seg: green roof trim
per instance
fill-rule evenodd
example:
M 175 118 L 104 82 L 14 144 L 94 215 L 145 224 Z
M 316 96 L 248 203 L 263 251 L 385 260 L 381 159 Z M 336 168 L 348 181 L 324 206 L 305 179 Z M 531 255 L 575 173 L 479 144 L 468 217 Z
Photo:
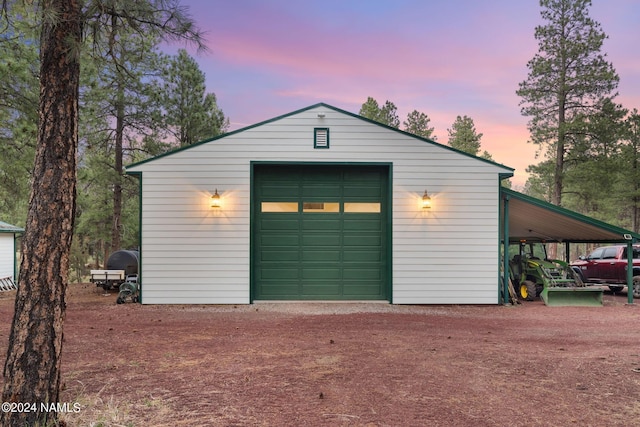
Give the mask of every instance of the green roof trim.
M 640 234 L 634 232 L 585 215 L 550 203 L 522 193 L 503 187 L 501 190 L 502 194 L 549 211 L 600 229 L 616 235 L 620 237 L 610 241 L 617 241 L 632 240 L 635 242 L 640 241 Z M 589 239 L 580 241 L 580 242 L 589 242 Z M 631 239 L 624 238 L 629 235 Z M 574 243 L 579 241 L 573 239 Z
M 19 234 L 24 233 L 25 230 L 22 228 L 0 221 L 0 233 L 8 233 Z
M 313 105 L 270 119 L 245 127 L 198 142 L 191 145 L 174 149 L 160 155 L 128 165 L 127 168 L 135 167 L 175 153 L 217 140 L 235 134 L 289 117 L 310 110 L 320 107 L 324 107 L 335 111 L 388 129 L 417 139 L 480 161 L 509 170 L 510 172 L 501 174 L 501 178 L 507 178 L 512 176 L 515 169 L 496 162 L 479 157 L 429 139 L 421 137 L 399 129 L 375 121 L 364 117 L 330 105 L 325 103 L 318 103 Z

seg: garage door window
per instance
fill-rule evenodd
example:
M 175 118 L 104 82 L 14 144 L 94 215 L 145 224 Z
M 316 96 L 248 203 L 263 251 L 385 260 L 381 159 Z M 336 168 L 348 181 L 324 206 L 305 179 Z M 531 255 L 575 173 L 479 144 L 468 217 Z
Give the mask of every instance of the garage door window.
M 353 202 L 344 202 L 344 213 L 380 213 L 381 205 L 380 203 L 375 203 Z
M 261 212 L 275 212 L 279 213 L 288 212 L 298 212 L 298 202 L 261 202 Z
M 331 213 L 335 213 L 340 212 L 340 204 L 337 202 L 303 202 L 303 212 Z

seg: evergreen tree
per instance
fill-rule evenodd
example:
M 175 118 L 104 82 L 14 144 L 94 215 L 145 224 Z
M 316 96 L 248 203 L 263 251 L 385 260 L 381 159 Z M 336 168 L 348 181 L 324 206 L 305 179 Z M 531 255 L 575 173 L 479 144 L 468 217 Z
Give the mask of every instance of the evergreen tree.
M 621 157 L 622 161 L 619 170 L 621 174 L 621 178 L 619 182 L 619 193 L 622 199 L 625 203 L 623 210 L 628 218 L 628 225 L 633 232 L 640 233 L 640 115 L 637 109 L 634 109 L 625 121 L 625 130 L 626 132 L 623 145 L 621 147 Z
M 477 156 L 484 158 L 488 160 L 492 160 L 491 155 L 486 151 L 480 154 L 482 133 L 477 133 L 473 120 L 466 115 L 462 117 L 458 115 L 451 128 L 447 129 L 449 137 L 448 144 L 455 149 Z
M 617 225 L 622 225 L 618 216 L 622 201 L 613 190 L 620 179 L 621 159 L 620 154 L 621 142 L 624 137 L 624 118 L 628 113 L 622 106 L 605 99 L 602 104 L 600 111 L 594 112 L 588 117 L 576 117 L 575 121 L 585 132 L 581 135 L 574 135 L 573 140 L 574 149 L 566 155 L 565 163 L 564 184 L 566 196 L 564 206 Z
M 164 73 L 162 86 L 159 92 L 160 102 L 164 110 L 164 121 L 167 129 L 180 146 L 190 145 L 196 142 L 219 135 L 228 129 L 229 121 L 218 106 L 215 94 L 211 93 L 206 93 L 205 76 L 194 59 L 184 49 L 180 49 L 178 55 L 169 59 Z
M 72 0 L 41 0 L 40 5 L 44 17 L 41 28 L 39 72 L 40 90 L 38 133 L 33 179 L 24 236 L 22 240 L 22 258 L 13 319 L 4 371 L 3 402 L 59 402 L 62 329 L 65 313 L 65 295 L 69 269 L 69 258 L 75 214 L 78 98 L 80 68 L 78 51 L 82 31 L 80 2 Z M 57 415 L 38 411 L 26 411 L 18 412 L 2 411 L 0 421 L 3 426 L 53 425 Z
M 379 121 L 380 111 L 380 107 L 377 101 L 373 97 L 368 97 L 366 101 L 362 105 L 358 115 L 375 121 Z
M 397 108 L 394 103 L 387 100 L 381 108 L 377 102 L 373 97 L 368 97 L 367 101 L 362 106 L 359 113 L 361 116 L 367 118 L 394 128 L 399 128 L 400 122 L 397 112 Z
M 433 135 L 434 129 L 433 127 L 429 127 L 430 119 L 427 114 L 414 110 L 407 115 L 407 119 L 403 122 L 404 130 L 415 135 L 428 139 L 435 141 L 437 140 L 437 136 Z
M 36 145 L 38 113 L 39 75 L 38 44 L 39 33 L 36 29 L 36 10 L 24 3 L 16 3 L 7 11 L 8 15 L 2 23 L 5 27 L 0 33 L 0 144 L 2 148 L 0 159 L 0 219 L 15 225 L 24 226 L 26 220 L 29 191 Z
M 80 63 L 83 30 L 87 30 L 92 42 L 101 42 L 106 34 L 109 46 L 115 48 L 122 40 L 116 37 L 108 39 L 109 33 L 101 33 L 105 23 L 119 20 L 136 32 L 161 37 L 181 37 L 199 41 L 199 35 L 175 0 L 124 1 L 119 2 L 64 0 L 44 0 L 31 4 L 37 13 L 40 32 L 38 126 L 35 161 L 33 170 L 31 192 L 22 246 L 22 256 L 15 307 L 4 371 L 3 402 L 59 403 L 63 323 L 66 309 L 65 296 L 69 272 L 71 246 L 76 206 L 76 152 L 78 145 L 78 119 L 80 84 Z M 44 411 L 3 412 L 0 416 L 0 424 L 4 426 L 57 424 L 57 414 Z M 3 2 L 3 21 L 9 20 L 11 15 L 15 2 Z
M 554 162 L 553 180 L 550 192 L 552 203 L 561 205 L 567 154 L 573 152 L 578 136 L 584 134 L 584 119 L 600 109 L 604 99 L 614 96 L 619 79 L 612 66 L 601 52 L 602 44 L 606 37 L 599 24 L 591 19 L 588 14 L 589 0 L 541 0 L 541 15 L 545 23 L 535 28 L 535 36 L 540 50 L 527 64 L 529 72 L 526 80 L 520 83 L 516 93 L 521 97 L 522 114 L 531 118 L 528 125 L 532 141 L 545 151 L 546 157 Z
M 101 211 L 105 220 L 112 228 L 104 256 L 121 248 L 123 205 L 126 196 L 125 186 L 136 188 L 134 180 L 124 175 L 124 166 L 131 151 L 137 150 L 144 135 L 158 134 L 161 123 L 153 119 L 159 116 L 154 98 L 159 91 L 158 77 L 161 67 L 161 57 L 157 50 L 159 39 L 153 32 L 143 33 L 132 30 L 124 19 L 113 18 L 107 20 L 101 30 L 103 34 L 93 42 L 92 61 L 85 75 L 87 85 L 83 93 L 83 111 L 91 111 L 91 115 L 84 117 L 82 123 L 87 125 L 83 140 L 86 144 L 85 157 L 110 155 L 112 160 L 103 164 L 104 171 L 93 176 L 102 176 L 107 181 L 92 181 L 91 193 L 106 192 L 111 195 L 110 209 Z M 95 164 L 87 161 L 83 165 Z M 118 44 L 110 41 L 118 39 Z M 88 205 L 87 209 L 95 209 Z
M 379 121 L 391 127 L 395 128 L 399 128 L 400 122 L 399 118 L 397 114 L 397 108 L 394 103 L 387 100 L 381 109 L 380 113 L 380 117 Z

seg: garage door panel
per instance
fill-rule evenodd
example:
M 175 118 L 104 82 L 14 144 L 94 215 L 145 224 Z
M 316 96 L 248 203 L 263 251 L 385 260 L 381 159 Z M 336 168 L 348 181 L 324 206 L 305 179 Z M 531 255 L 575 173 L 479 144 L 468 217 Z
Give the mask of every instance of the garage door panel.
M 262 283 L 262 284 L 258 292 L 262 295 L 272 297 L 272 299 L 289 299 L 288 297 L 299 293 L 299 286 L 298 281 L 288 283 L 283 281 L 267 281 Z
M 261 255 L 261 260 L 264 262 L 275 261 L 279 262 L 296 261 L 300 261 L 300 254 L 297 249 L 293 250 L 274 249 L 274 250 L 263 251 Z
M 303 187 L 301 192 L 303 198 L 310 199 L 314 199 L 314 201 L 321 201 L 325 198 L 330 199 L 332 198 L 336 199 L 341 196 L 341 187 L 339 183 L 334 184 L 322 183 L 315 183 L 311 184 L 307 184 Z
M 365 234 L 351 234 L 343 236 L 343 246 L 351 246 L 382 247 L 382 239 L 380 235 L 374 234 L 369 235 Z
M 299 227 L 295 217 L 289 219 L 285 217 L 285 218 L 274 219 L 264 218 L 260 221 L 261 231 L 282 230 L 298 230 Z M 281 214 L 284 216 L 287 214 Z
M 266 198 L 279 199 L 290 199 L 294 200 L 299 198 L 301 192 L 299 187 L 290 183 L 274 183 L 263 186 L 262 191 L 262 196 Z
M 378 215 L 368 215 L 368 218 L 364 218 L 344 219 L 344 227 L 345 233 L 352 231 L 369 230 L 374 231 L 378 234 L 381 227 L 381 221 L 376 218 L 370 218 Z
M 303 250 L 302 255 L 302 261 L 323 262 L 328 262 L 326 261 L 335 262 L 339 262 L 341 258 L 341 250 Z
M 261 268 L 260 277 L 262 279 L 268 280 L 269 279 L 275 280 L 298 279 L 300 278 L 299 270 L 296 263 L 296 265 L 288 269 L 286 266 L 274 267 L 265 267 Z
M 368 297 L 367 299 L 379 299 L 382 294 L 383 296 L 383 290 L 380 285 L 378 281 L 361 281 L 363 282 L 353 283 L 346 282 L 343 289 L 343 295 L 349 297 L 364 299 Z
M 375 169 L 369 169 L 361 168 L 357 169 L 353 168 L 354 169 L 346 169 L 344 172 L 344 178 L 345 182 L 362 181 L 367 182 L 379 182 L 386 177 L 386 173 L 377 168 Z
M 379 248 L 376 250 L 367 250 L 355 249 L 345 250 L 343 253 L 343 260 L 346 262 L 373 262 L 377 263 L 382 261 L 382 256 Z
M 341 236 L 339 233 L 317 234 L 312 234 L 308 233 L 301 236 L 302 245 L 305 247 L 326 246 L 339 246 L 341 241 Z
M 338 284 L 329 284 L 322 282 L 324 283 L 307 283 L 303 286 L 301 290 L 303 296 L 308 297 L 326 297 L 331 296 L 338 297 L 342 295 L 342 287 Z
M 357 267 L 345 267 L 343 270 L 343 278 L 347 280 L 350 279 L 354 280 L 371 281 L 373 280 L 378 281 L 381 279 L 381 273 L 380 269 L 370 266 L 361 266 Z
M 330 215 L 336 218 L 306 218 L 302 220 L 302 229 L 305 230 L 321 231 L 330 230 L 341 231 L 341 222 L 338 215 L 325 214 L 328 216 Z
M 333 280 L 340 279 L 341 275 L 341 270 L 339 267 L 329 268 L 325 267 L 319 268 L 307 268 L 302 268 L 302 279 L 321 280 Z
M 332 183 L 330 182 L 338 183 L 342 182 L 343 171 L 339 168 L 323 167 L 316 167 L 311 166 L 307 167 L 303 167 L 300 175 L 303 185 L 307 185 L 309 183 Z
M 366 186 L 344 186 L 344 197 L 354 201 L 364 199 L 379 200 L 381 195 L 380 192 L 381 190 L 379 186 L 374 187 Z
M 288 247 L 297 247 L 301 240 L 299 234 L 280 234 L 272 233 L 266 234 L 259 236 L 260 244 L 263 248 L 275 248 L 283 246 Z

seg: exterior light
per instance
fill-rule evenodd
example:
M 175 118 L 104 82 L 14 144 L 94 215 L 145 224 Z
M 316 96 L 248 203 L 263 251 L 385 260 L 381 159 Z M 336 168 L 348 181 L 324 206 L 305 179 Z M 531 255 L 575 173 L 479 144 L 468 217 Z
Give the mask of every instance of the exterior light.
M 422 208 L 425 209 L 430 209 L 432 205 L 431 204 L 431 199 L 428 194 L 426 188 L 424 194 L 422 197 Z
M 217 191 L 217 187 L 215 190 L 215 192 L 211 197 L 210 202 L 210 206 L 213 208 L 220 208 L 221 206 L 221 200 L 220 196 Z

